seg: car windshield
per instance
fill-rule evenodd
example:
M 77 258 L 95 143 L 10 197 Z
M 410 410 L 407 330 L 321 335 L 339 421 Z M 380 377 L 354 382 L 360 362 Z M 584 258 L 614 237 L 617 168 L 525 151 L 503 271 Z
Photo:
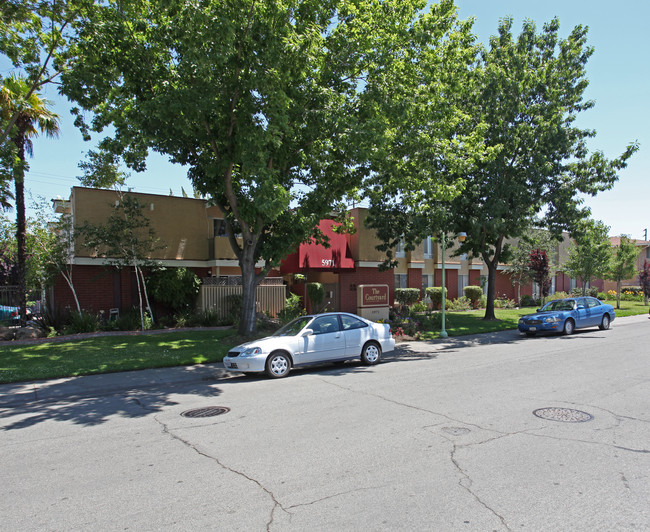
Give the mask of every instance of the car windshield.
M 575 301 L 573 300 L 555 300 L 557 301 L 552 301 L 545 305 L 545 306 L 540 310 L 544 312 L 549 311 L 568 311 L 574 309 Z
M 314 318 L 311 316 L 302 316 L 290 322 L 282 327 L 271 336 L 295 336 Z

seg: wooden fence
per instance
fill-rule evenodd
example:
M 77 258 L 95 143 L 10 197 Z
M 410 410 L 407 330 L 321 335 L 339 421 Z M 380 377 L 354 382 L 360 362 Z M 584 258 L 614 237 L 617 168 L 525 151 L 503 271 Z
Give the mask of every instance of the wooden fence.
M 198 307 L 200 311 L 205 311 L 209 309 L 215 309 L 221 319 L 226 318 L 234 309 L 235 303 L 230 296 L 238 295 L 242 294 L 242 285 L 228 285 L 202 284 L 199 295 L 198 302 Z M 273 285 L 259 285 L 256 290 L 257 312 L 267 312 L 276 317 L 280 311 L 285 307 L 286 295 L 286 287 L 281 284 Z

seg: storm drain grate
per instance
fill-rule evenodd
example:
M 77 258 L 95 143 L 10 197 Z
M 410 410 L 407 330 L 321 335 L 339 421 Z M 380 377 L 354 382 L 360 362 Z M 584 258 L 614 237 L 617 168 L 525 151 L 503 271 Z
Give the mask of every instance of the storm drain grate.
M 200 418 L 217 416 L 229 412 L 230 410 L 229 408 L 221 406 L 211 406 L 195 409 L 189 410 L 181 413 L 181 416 L 191 418 Z
M 594 418 L 592 415 L 583 411 L 568 408 L 548 407 L 535 410 L 533 414 L 537 417 L 544 419 L 563 422 L 577 423 L 590 421 Z

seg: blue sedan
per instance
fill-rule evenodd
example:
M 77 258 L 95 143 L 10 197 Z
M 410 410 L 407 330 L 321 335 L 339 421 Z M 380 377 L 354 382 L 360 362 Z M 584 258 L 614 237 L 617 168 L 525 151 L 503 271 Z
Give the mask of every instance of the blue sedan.
M 519 331 L 533 337 L 537 332 L 562 332 L 568 335 L 572 334 L 575 329 L 596 326 L 603 330 L 608 329 L 615 316 L 614 307 L 592 297 L 579 297 L 551 301 L 545 305 L 534 314 L 525 315 L 519 319 L 518 326 Z

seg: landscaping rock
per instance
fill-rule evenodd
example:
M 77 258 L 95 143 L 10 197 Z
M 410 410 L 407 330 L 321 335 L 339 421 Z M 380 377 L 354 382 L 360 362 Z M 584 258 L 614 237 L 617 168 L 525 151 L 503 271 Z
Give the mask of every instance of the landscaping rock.
M 29 326 L 25 326 L 27 327 L 22 327 L 16 330 L 15 337 L 16 340 L 33 339 L 46 337 L 46 333 L 41 329 L 37 327 Z
M 15 328 L 5 327 L 0 327 L 0 340 L 6 341 L 13 340 L 15 337 Z

